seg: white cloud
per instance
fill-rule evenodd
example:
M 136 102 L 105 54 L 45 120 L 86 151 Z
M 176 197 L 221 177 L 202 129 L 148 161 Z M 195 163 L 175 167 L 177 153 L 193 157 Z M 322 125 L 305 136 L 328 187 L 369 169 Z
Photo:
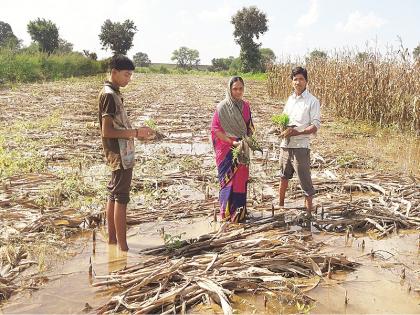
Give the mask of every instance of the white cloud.
M 310 6 L 308 12 L 300 16 L 297 22 L 297 26 L 302 27 L 306 27 L 311 25 L 315 23 L 318 19 L 319 15 L 318 4 L 318 0 L 311 0 Z
M 381 28 L 387 21 L 382 18 L 377 16 L 372 12 L 366 15 L 362 15 L 359 11 L 355 11 L 348 16 L 346 23 L 340 22 L 336 24 L 336 30 L 351 33 L 358 33 L 373 29 Z

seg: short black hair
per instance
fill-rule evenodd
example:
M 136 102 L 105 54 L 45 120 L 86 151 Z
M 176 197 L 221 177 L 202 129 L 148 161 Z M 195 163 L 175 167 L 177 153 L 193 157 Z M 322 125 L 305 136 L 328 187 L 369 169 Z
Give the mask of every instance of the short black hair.
M 308 80 L 307 77 L 307 70 L 304 68 L 299 66 L 294 68 L 293 68 L 291 73 L 290 78 L 291 79 L 293 80 L 294 76 L 299 75 L 297 74 L 302 74 L 306 81 Z
M 230 88 L 232 88 L 233 83 L 237 82 L 237 81 L 241 82 L 244 87 L 244 82 L 242 78 L 243 77 L 238 76 L 234 76 L 234 78 L 233 76 L 230 82 Z
M 109 70 L 111 71 L 112 69 L 121 70 L 135 70 L 135 67 L 133 62 L 127 56 L 120 54 L 116 54 L 110 59 L 109 66 Z

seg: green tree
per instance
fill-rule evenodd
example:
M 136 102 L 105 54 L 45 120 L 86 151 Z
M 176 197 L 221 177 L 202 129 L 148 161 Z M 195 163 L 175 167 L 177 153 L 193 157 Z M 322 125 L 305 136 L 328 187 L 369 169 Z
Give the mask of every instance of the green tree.
M 70 53 L 73 51 L 73 44 L 61 38 L 59 38 L 58 48 L 55 51 L 55 53 L 63 54 Z
M 95 52 L 91 52 L 88 50 L 83 50 L 83 52 L 84 56 L 88 58 L 93 60 L 97 60 L 97 54 Z
M 228 57 L 230 58 L 213 58 L 211 62 L 212 62 L 212 66 L 210 66 L 209 70 L 212 71 L 225 71 L 229 70 L 230 67 L 235 58 L 232 56 Z
M 319 50 L 314 50 L 310 52 L 309 58 L 312 60 L 326 60 L 327 58 L 327 53 L 323 51 Z
M 269 67 L 274 64 L 276 60 L 276 56 L 273 50 L 269 48 L 260 48 L 261 60 L 263 70 L 266 71 L 268 67 Z
M 255 71 L 261 71 L 261 54 L 259 50 L 261 44 L 254 42 L 254 37 L 258 40 L 261 35 L 265 33 L 268 29 L 267 25 L 268 21 L 265 14 L 257 9 L 254 5 L 250 7 L 241 9 L 232 17 L 231 22 L 234 26 L 234 35 L 236 43 L 240 45 L 241 48 L 240 57 L 242 65 L 242 71 L 246 72 Z
M 237 74 L 241 71 L 242 67 L 242 62 L 240 58 L 238 57 L 239 58 L 234 58 L 234 59 L 230 65 L 229 69 L 229 73 L 232 75 L 236 75 Z
M 19 48 L 20 44 L 20 42 L 16 36 L 14 34 L 11 27 L 8 23 L 1 21 L 0 22 L 0 47 Z
M 196 67 L 198 66 L 200 61 L 199 57 L 199 53 L 198 50 L 192 49 L 190 49 L 184 46 L 183 46 L 178 49 L 174 51 L 172 55 L 171 60 L 176 61 L 177 67 L 185 69 L 191 69 L 195 66 Z
M 413 52 L 413 56 L 416 61 L 419 60 L 420 60 L 420 43 L 418 46 L 414 48 Z
M 59 33 L 57 27 L 52 21 L 38 18 L 38 20 L 30 21 L 27 26 L 28 31 L 33 41 L 37 42 L 40 50 L 49 54 L 53 53 L 59 46 Z
M 133 57 L 133 61 L 136 66 L 141 67 L 146 67 L 150 66 L 151 62 L 151 60 L 149 59 L 147 54 L 142 52 L 137 52 Z
M 365 62 L 369 60 L 369 53 L 365 52 L 358 52 L 356 55 L 355 59 L 356 61 L 361 63 Z
M 129 49 L 133 46 L 133 38 L 137 31 L 137 27 L 135 26 L 134 22 L 128 19 L 122 23 L 118 22 L 113 23 L 108 18 L 104 23 L 101 28 L 101 32 L 99 35 L 100 42 L 104 49 L 109 49 L 115 54 L 126 54 Z

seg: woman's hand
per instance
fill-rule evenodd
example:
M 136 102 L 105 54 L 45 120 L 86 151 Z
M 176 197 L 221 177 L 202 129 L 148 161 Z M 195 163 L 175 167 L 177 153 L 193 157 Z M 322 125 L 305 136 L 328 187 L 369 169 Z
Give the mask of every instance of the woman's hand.
M 238 147 L 240 145 L 240 141 L 232 141 L 232 146 L 234 147 Z

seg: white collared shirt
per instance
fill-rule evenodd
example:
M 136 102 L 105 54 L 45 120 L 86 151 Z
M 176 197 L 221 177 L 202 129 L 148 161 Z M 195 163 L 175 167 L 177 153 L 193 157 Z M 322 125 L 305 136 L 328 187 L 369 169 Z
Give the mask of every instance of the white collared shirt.
M 320 104 L 317 98 L 315 97 L 306 89 L 302 94 L 298 96 L 294 93 L 289 97 L 284 108 L 283 113 L 287 113 L 290 119 L 289 125 L 296 125 L 295 129 L 302 131 L 311 125 L 315 125 L 319 129 L 321 124 L 320 115 Z M 310 148 L 310 135 L 303 135 L 291 136 L 288 145 L 285 138 L 281 143 L 281 147 L 286 148 Z

